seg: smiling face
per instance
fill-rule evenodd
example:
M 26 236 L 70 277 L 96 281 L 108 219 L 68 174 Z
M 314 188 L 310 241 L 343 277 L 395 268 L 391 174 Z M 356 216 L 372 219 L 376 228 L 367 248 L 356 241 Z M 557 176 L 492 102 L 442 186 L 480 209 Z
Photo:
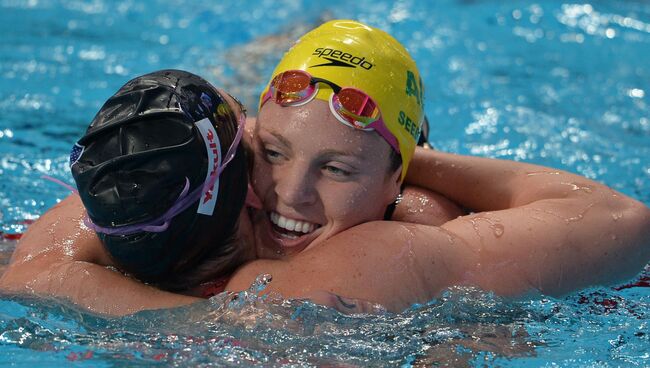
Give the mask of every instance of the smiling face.
M 382 219 L 387 206 L 393 201 L 399 192 L 400 169 L 391 170 L 391 149 L 387 142 L 376 133 L 357 130 L 342 124 L 331 114 L 327 101 L 314 100 L 305 105 L 296 107 L 283 107 L 274 103 L 267 103 L 261 108 L 252 144 L 255 155 L 255 164 L 252 175 L 252 185 L 264 204 L 262 210 L 256 211 L 254 218 L 258 258 L 279 258 L 297 253 L 357 224 L 369 221 Z

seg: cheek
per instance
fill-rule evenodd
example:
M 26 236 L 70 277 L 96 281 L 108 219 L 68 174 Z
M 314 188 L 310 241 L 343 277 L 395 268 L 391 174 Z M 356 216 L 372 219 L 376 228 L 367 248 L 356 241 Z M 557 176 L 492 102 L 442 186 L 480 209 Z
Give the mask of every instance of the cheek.
M 361 221 L 376 220 L 382 217 L 386 206 L 382 203 L 382 199 L 379 192 L 371 187 L 365 186 L 358 186 L 355 188 L 340 188 L 332 193 L 324 203 L 327 213 L 332 219 L 343 222 L 353 222 L 355 224 Z
M 251 178 L 251 184 L 255 193 L 263 199 L 263 195 L 268 189 L 272 184 L 271 165 L 262 158 L 258 156 L 255 159 L 254 167 L 253 168 Z

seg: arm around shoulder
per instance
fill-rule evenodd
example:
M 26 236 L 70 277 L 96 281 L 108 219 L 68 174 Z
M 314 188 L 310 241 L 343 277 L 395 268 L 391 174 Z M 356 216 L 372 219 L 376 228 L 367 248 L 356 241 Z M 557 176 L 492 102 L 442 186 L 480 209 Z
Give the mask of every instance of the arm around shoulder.
M 78 196 L 72 195 L 48 211 L 29 227 L 18 244 L 6 271 L 0 279 L 0 289 L 6 292 L 21 294 L 32 294 L 65 298 L 76 304 L 98 313 L 114 315 L 123 315 L 146 309 L 167 308 L 191 303 L 200 299 L 165 292 L 143 284 L 107 267 L 112 265 L 111 261 L 94 232 L 83 225 L 83 218 L 85 211 Z
M 410 179 L 414 183 L 434 190 L 477 212 L 446 223 L 443 227 L 473 246 L 480 255 L 480 263 L 467 273 L 469 282 L 505 295 L 518 294 L 534 288 L 550 295 L 561 294 L 586 286 L 618 282 L 635 276 L 650 259 L 650 222 L 649 210 L 645 205 L 606 186 L 578 175 L 542 166 L 510 161 L 449 154 L 430 151 L 418 151 L 413 162 L 415 169 Z

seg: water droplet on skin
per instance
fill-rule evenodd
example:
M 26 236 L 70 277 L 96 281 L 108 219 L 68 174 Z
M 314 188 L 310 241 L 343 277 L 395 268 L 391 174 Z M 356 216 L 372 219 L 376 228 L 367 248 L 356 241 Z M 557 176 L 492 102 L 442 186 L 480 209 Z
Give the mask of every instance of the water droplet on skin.
M 580 186 L 574 183 L 561 183 L 570 186 L 572 191 L 583 191 L 587 193 L 591 193 L 592 191 L 592 189 L 590 187 L 586 186 Z
M 538 172 L 531 172 L 527 173 L 527 176 L 546 175 L 558 175 L 561 173 L 559 172 L 539 171 L 536 171 Z
M 481 244 L 483 244 L 483 237 L 480 232 L 479 226 L 477 220 L 479 219 L 478 217 L 475 219 L 469 219 L 470 224 L 471 223 L 474 230 L 477 235 L 481 241 Z
M 623 214 L 621 213 L 613 213 L 612 216 L 613 220 L 616 221 L 617 221 L 623 217 Z
M 251 285 L 250 292 L 259 293 L 265 289 L 268 284 L 272 281 L 272 276 L 269 274 L 264 274 L 258 276 L 253 284 Z
M 565 221 L 568 225 L 568 223 L 578 221 L 582 219 L 583 218 L 583 214 L 579 214 L 576 216 L 565 219 Z
M 479 237 L 483 239 L 481 235 L 478 222 L 479 220 L 486 221 L 489 225 L 489 227 L 493 230 L 493 234 L 498 238 L 502 236 L 505 230 L 504 225 L 497 223 L 501 220 L 490 218 L 478 216 L 470 220 L 474 229 Z M 487 212 L 484 214 L 491 216 L 491 212 Z
M 581 212 L 577 215 L 573 217 L 567 218 L 566 217 L 565 221 L 568 225 L 571 221 L 572 222 L 578 221 L 583 219 L 584 215 L 590 208 L 594 206 L 594 205 L 595 204 L 591 203 Z
M 79 228 L 82 230 L 89 230 L 89 228 L 88 228 L 83 220 L 84 219 L 80 219 L 78 222 Z
M 489 227 L 492 228 L 494 235 L 498 238 L 502 236 L 504 232 L 504 226 L 500 224 L 494 224 Z

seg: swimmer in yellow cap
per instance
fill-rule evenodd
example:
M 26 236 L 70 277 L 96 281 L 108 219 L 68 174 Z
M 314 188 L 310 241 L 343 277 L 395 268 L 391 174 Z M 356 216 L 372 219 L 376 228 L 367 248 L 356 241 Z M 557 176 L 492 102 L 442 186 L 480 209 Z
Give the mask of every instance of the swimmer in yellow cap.
M 285 55 L 273 72 L 273 77 L 260 97 L 260 108 L 271 99 L 285 106 L 294 106 L 307 103 L 314 98 L 328 102 L 335 117 L 344 124 L 363 130 L 375 130 L 400 154 L 402 161 L 402 180 L 405 175 L 416 145 L 419 139 L 424 118 L 424 106 L 423 85 L 415 62 L 404 47 L 390 35 L 380 30 L 352 20 L 338 20 L 328 22 L 303 36 Z
M 398 196 L 422 129 L 424 110 L 423 86 L 416 64 L 404 47 L 386 32 L 352 20 L 335 20 L 323 24 L 300 38 L 283 57 L 260 96 L 258 121 L 255 128 L 253 147 L 256 157 L 251 183 L 264 202 L 264 208 L 256 217 L 258 256 L 262 258 L 275 258 L 294 254 L 313 246 L 353 226 L 373 220 L 390 219 L 390 210 Z M 443 206 L 453 207 L 449 201 L 431 192 L 431 198 Z M 453 215 L 461 214 L 456 207 Z

